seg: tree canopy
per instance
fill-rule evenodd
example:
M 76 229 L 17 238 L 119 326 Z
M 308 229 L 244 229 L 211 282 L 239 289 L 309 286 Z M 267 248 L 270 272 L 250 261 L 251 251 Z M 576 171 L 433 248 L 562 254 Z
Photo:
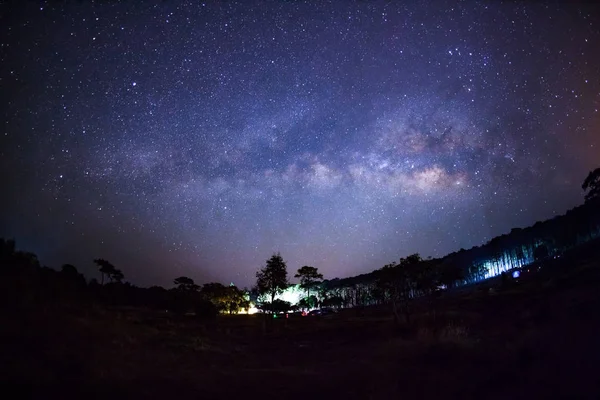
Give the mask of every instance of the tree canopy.
M 257 280 L 257 288 L 260 295 L 268 295 L 271 299 L 271 304 L 275 300 L 275 296 L 285 290 L 288 285 L 287 270 L 287 266 L 280 253 L 272 254 L 272 257 L 266 261 L 266 266 L 260 269 L 256 274 Z
M 587 192 L 585 195 L 585 202 L 589 201 L 593 199 L 600 198 L 600 168 L 596 168 L 596 169 L 590 172 L 584 181 L 582 185 L 582 189 Z
M 310 298 L 310 290 L 314 285 L 323 280 L 323 274 L 319 273 L 317 268 L 310 266 L 304 266 L 299 268 L 296 274 L 295 273 L 295 278 L 300 278 L 300 284 L 303 289 L 307 290 L 307 298 Z
M 191 292 L 200 290 L 199 289 L 199 285 L 195 284 L 194 280 L 188 277 L 182 276 L 180 277 L 179 277 L 174 280 L 174 284 L 177 285 L 178 290 Z
M 95 259 L 94 261 L 98 266 L 102 276 L 102 284 L 104 284 L 104 280 L 105 276 L 109 278 L 111 282 L 115 281 L 120 283 L 124 278 L 124 274 L 108 261 L 104 259 Z
M 249 306 L 248 294 L 243 290 L 239 289 L 235 285 L 226 286 L 220 283 L 208 283 L 203 285 L 201 291 L 202 298 L 213 303 L 218 310 L 223 312 L 236 313 L 241 309 L 247 309 Z
M 416 253 L 400 259 L 399 263 L 394 262 L 385 266 L 378 271 L 378 277 L 377 284 L 382 291 L 392 304 L 395 321 L 398 321 L 398 305 L 403 310 L 408 323 L 411 311 L 409 304 L 411 300 L 415 295 L 417 291 L 428 291 L 433 285 L 434 280 L 433 271 L 429 261 L 424 261 L 418 253 Z

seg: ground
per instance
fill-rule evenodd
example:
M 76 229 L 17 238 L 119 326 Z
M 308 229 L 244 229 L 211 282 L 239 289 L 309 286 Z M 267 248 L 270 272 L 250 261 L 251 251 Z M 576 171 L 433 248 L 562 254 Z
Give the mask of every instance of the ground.
M 450 398 L 598 398 L 600 382 L 597 378 L 597 364 L 600 359 L 600 264 L 597 260 L 588 260 L 571 266 L 565 259 L 556 267 L 522 282 L 497 287 L 491 291 L 482 287 L 447 294 L 436 300 L 433 312 L 429 301 L 419 301 L 412 325 L 395 325 L 388 307 L 343 310 L 332 317 L 301 317 L 272 321 L 271 332 L 263 333 L 261 316 L 222 316 L 210 323 L 149 310 L 74 306 L 49 309 L 5 317 L 2 327 L 2 381 L 26 397 L 48 396 L 106 398 L 166 398 L 170 396 L 193 398 L 303 398 L 385 399 L 394 397 L 427 399 Z

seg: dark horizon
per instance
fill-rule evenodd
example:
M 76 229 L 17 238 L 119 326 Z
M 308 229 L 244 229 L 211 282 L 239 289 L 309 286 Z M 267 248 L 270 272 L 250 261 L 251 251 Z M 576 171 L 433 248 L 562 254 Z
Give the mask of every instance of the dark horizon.
M 198 5 L 170 2 L 158 5 L 69 3 L 0 5 L 0 88 L 5 95 L 0 110 L 4 128 L 0 136 L 0 166 L 4 180 L 0 206 L 0 237 L 15 238 L 19 249 L 35 252 L 46 266 L 74 265 L 89 278 L 98 276 L 92 259 L 103 257 L 125 272 L 126 280 L 141 286 L 170 286 L 174 278 L 185 274 L 200 283 L 216 281 L 251 287 L 257 270 L 273 252 L 280 251 L 291 272 L 304 265 L 315 265 L 327 278 L 364 274 L 411 253 L 437 257 L 485 243 L 494 237 L 558 215 L 583 202 L 582 180 L 600 163 L 600 53 L 600 36 L 597 7 L 533 2 L 485 3 L 469 2 L 451 7 L 414 4 L 395 5 L 336 2 L 329 4 L 280 3 L 262 7 L 230 3 Z
M 594 218 L 594 213 L 589 212 L 599 205 L 595 195 L 591 198 L 569 210 L 565 214 L 556 215 L 551 219 L 541 220 L 527 227 L 516 227 L 493 238 L 486 242 L 466 249 L 462 248 L 436 258 L 423 257 L 422 261 L 433 262 L 437 271 L 443 269 L 445 265 L 451 265 L 462 271 L 461 276 L 457 285 L 477 283 L 498 276 L 504 271 L 508 271 L 514 268 L 519 269 L 533 263 L 562 256 L 564 252 L 582 245 L 594 239 L 598 233 L 590 226 L 586 232 L 582 218 Z M 370 270 L 351 276 L 343 276 L 323 277 L 324 281 L 343 281 L 356 278 L 364 280 L 366 276 L 380 272 L 381 268 L 399 264 L 397 258 L 384 266 L 377 266 Z M 288 285 L 300 284 L 298 278 L 294 277 L 295 269 L 288 268 Z M 160 286 L 168 289 L 178 287 L 177 279 L 173 279 L 168 285 L 153 284 L 145 286 L 146 288 Z M 100 271 L 92 271 L 92 276 L 84 276 L 89 284 L 94 280 L 98 284 L 98 280 L 94 273 L 102 275 Z M 242 286 L 229 282 L 248 293 L 256 289 L 256 285 Z M 50 267 L 59 272 L 64 265 L 73 266 L 68 263 L 62 263 L 58 266 L 48 266 L 40 262 L 40 266 Z M 503 241 L 504 246 L 500 245 L 500 254 L 495 254 L 493 249 L 499 246 L 491 243 L 497 240 Z M 19 252 L 33 254 L 37 259 L 37 254 L 16 245 L 15 249 Z M 128 279 L 121 277 L 118 282 L 127 282 L 140 288 L 144 288 Z M 557 231 L 566 230 L 570 232 L 565 236 L 557 237 Z M 92 261 L 98 269 L 100 260 L 96 259 Z M 203 284 L 215 284 L 216 282 L 199 282 L 201 288 Z M 281 252 L 274 252 L 270 257 L 279 256 Z M 11 241 L 15 238 L 0 238 L 0 240 Z M 216 283 L 227 286 L 228 282 L 220 281 Z M 536 250 L 542 250 L 540 256 L 535 256 Z M 577 239 L 578 234 L 585 236 L 582 240 Z M 414 253 L 410 256 L 422 257 L 418 253 Z M 579 229 L 578 233 L 573 234 L 573 229 Z M 538 224 L 546 225 L 541 230 Z M 593 172 L 600 173 L 600 167 Z M 506 265 L 503 257 L 508 257 Z M 546 238 L 535 245 L 542 237 Z M 488 272 L 487 268 L 496 268 Z M 464 261 L 464 265 L 460 263 L 460 259 Z M 518 251 L 524 254 L 518 255 Z M 401 257 L 400 262 L 405 258 Z

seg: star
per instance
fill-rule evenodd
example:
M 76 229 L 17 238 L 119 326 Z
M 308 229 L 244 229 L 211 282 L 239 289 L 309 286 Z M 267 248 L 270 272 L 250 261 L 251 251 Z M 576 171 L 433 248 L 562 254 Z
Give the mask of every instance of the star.
M 169 285 L 176 276 L 192 276 L 199 284 L 212 279 L 252 287 L 256 270 L 275 251 L 280 251 L 292 271 L 303 265 L 317 266 L 329 279 L 366 273 L 414 252 L 435 257 L 480 244 L 496 236 L 550 217 L 582 202 L 581 181 L 597 164 L 600 81 L 589 78 L 600 69 L 600 38 L 591 7 L 582 5 L 567 19 L 562 4 L 544 6 L 543 13 L 535 2 L 523 5 L 466 3 L 461 8 L 448 9 L 443 2 L 420 4 L 278 3 L 263 9 L 250 4 L 188 3 L 176 1 L 153 7 L 117 3 L 109 7 L 66 3 L 12 4 L 0 18 L 0 81 L 6 106 L 1 108 L 0 163 L 5 181 L 0 199 L 0 236 L 13 237 L 51 267 L 70 262 L 91 277 L 94 257 L 111 260 L 137 285 Z

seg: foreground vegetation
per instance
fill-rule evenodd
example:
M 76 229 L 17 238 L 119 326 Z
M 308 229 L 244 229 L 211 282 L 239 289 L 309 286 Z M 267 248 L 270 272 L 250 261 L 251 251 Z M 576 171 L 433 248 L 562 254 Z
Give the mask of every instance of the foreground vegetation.
M 273 329 L 264 336 L 260 316 L 221 316 L 210 321 L 147 309 L 75 304 L 23 310 L 2 323 L 2 380 L 18 386 L 21 394 L 69 397 L 83 396 L 121 398 L 127 397 L 162 398 L 173 395 L 215 398 L 282 396 L 286 398 L 388 398 L 392 396 L 407 398 L 541 398 L 558 397 L 583 398 L 600 390 L 594 368 L 600 355 L 600 345 L 597 339 L 600 317 L 596 311 L 600 305 L 600 259 L 599 242 L 594 242 L 558 259 L 543 263 L 539 272 L 525 277 L 519 282 L 498 280 L 487 285 L 446 294 L 431 301 L 424 298 L 416 301 L 412 321 L 395 325 L 387 307 L 369 307 L 348 309 L 327 317 L 302 317 L 274 320 Z

